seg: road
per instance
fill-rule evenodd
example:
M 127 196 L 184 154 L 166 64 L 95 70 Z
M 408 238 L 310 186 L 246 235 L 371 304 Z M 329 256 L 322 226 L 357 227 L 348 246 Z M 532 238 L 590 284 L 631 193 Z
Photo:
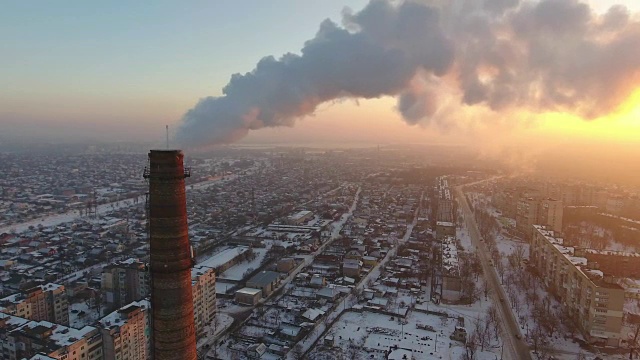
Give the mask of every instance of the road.
M 321 323 L 316 326 L 313 333 L 310 334 L 298 343 L 302 348 L 303 352 L 306 354 L 310 348 L 326 330 L 327 324 L 331 324 L 346 308 L 347 304 L 351 303 L 356 295 L 353 289 L 334 309 Z M 379 263 L 363 278 L 360 281 L 356 286 L 356 290 L 362 289 L 369 281 L 377 279 L 380 274 L 380 267 L 386 264 L 391 259 L 395 257 L 398 248 L 398 244 L 396 244 Z M 409 238 L 415 225 L 416 225 L 420 207 L 418 207 L 414 214 L 414 218 L 411 224 L 407 226 L 405 234 L 399 241 L 399 243 L 405 243 Z M 287 359 L 292 360 L 294 359 L 294 352 L 290 351 L 287 355 Z M 422 192 L 420 204 L 422 202 L 422 198 L 424 194 Z M 351 210 L 353 212 L 353 206 Z
M 309 255 L 304 256 L 304 263 L 300 265 L 285 279 L 281 283 L 278 288 L 273 291 L 268 297 L 261 300 L 260 303 L 262 304 L 268 301 L 273 296 L 278 293 L 280 289 L 290 282 L 299 274 L 301 270 L 305 268 L 311 264 L 317 255 L 321 254 L 327 246 L 331 244 L 335 240 L 340 237 L 340 232 L 346 222 L 352 215 L 357 205 L 361 188 L 359 187 L 354 195 L 354 199 L 349 209 L 349 211 L 343 214 L 338 222 L 332 224 L 332 232 L 330 238 L 326 241 L 314 252 Z M 206 342 L 211 344 L 225 333 L 221 333 Z M 326 195 L 336 191 L 342 187 L 338 187 L 324 194 Z M 247 307 L 247 311 L 251 311 L 256 307 Z M 215 349 L 212 348 L 207 352 L 214 353 Z M 224 312 L 224 310 L 220 310 L 220 312 Z
M 485 277 L 492 291 L 492 295 L 499 311 L 502 320 L 503 332 L 503 339 L 507 352 L 512 359 L 525 360 L 532 359 L 528 345 L 517 337 L 523 338 L 519 326 L 507 300 L 507 297 L 501 285 L 495 269 L 490 265 L 489 261 L 490 257 L 486 250 L 484 243 L 480 241 L 481 237 L 471 209 L 462 190 L 462 185 L 455 188 L 459 203 L 464 213 L 464 219 L 473 244 L 478 250 L 478 255 L 481 262 Z

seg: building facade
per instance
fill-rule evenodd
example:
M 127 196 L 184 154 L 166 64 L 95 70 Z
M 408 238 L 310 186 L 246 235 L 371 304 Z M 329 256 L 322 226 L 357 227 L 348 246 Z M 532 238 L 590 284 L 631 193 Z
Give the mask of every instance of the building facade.
M 86 326 L 81 329 L 76 329 L 45 321 L 32 321 L 4 314 L 0 314 L 0 354 L 4 360 L 15 360 L 43 356 L 54 359 L 67 360 L 98 360 L 103 358 L 102 347 L 102 336 L 97 328 Z
M 609 275 L 610 275 L 620 278 L 640 278 L 640 254 L 633 252 L 586 249 L 576 249 L 576 254 L 583 257 L 587 258 L 588 262 L 598 269 Z
M 194 316 L 196 332 L 196 336 L 200 336 L 204 334 L 205 327 L 213 322 L 217 313 L 216 298 L 216 279 L 214 270 L 210 268 L 196 265 L 192 270 L 192 285 L 194 309 Z
M 102 337 L 105 360 L 145 360 L 151 357 L 149 303 L 146 299 L 138 302 L 134 302 L 122 308 L 111 313 L 100 320 L 98 324 Z
M 518 201 L 516 213 L 516 229 L 527 238 L 530 238 L 531 230 L 533 225 L 544 225 L 550 227 L 551 231 L 562 232 L 563 216 L 563 204 L 561 200 L 557 200 L 550 198 L 526 197 L 528 198 L 522 198 Z
M 67 294 L 63 285 L 50 283 L 34 287 L 13 295 L 0 299 L 0 311 L 12 315 L 35 321 L 47 321 L 58 324 L 65 325 L 69 325 L 69 312 Z
M 102 272 L 101 285 L 102 298 L 104 306 L 107 310 L 112 311 L 144 298 L 149 294 L 149 274 L 147 270 L 146 264 L 135 259 L 131 258 L 105 267 Z
M 549 290 L 560 299 L 561 304 L 574 320 L 589 342 L 612 346 L 618 346 L 620 341 L 623 317 L 623 308 L 625 295 L 622 287 L 614 283 L 612 278 L 604 275 L 602 271 L 589 268 L 587 259 L 576 255 L 573 247 L 563 246 L 563 239 L 556 237 L 554 232 L 545 226 L 534 225 L 532 241 L 530 250 L 531 262 L 536 267 Z

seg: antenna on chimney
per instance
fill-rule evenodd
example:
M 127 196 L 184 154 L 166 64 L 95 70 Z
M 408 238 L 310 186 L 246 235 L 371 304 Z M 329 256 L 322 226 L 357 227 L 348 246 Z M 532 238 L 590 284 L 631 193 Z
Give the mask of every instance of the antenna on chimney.
M 166 148 L 168 151 L 169 147 L 169 134 L 168 125 L 166 125 Z

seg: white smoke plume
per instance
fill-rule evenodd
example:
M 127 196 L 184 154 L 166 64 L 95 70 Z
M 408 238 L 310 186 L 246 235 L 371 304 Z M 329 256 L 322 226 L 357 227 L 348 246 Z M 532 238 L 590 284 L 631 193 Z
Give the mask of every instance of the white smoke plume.
M 305 43 L 299 55 L 288 53 L 277 59 L 271 56 L 261 59 L 250 73 L 233 75 L 220 96 L 204 98 L 185 114 L 177 135 L 181 144 L 200 145 L 234 142 L 250 131 L 264 127 L 293 126 L 296 120 L 312 113 L 321 103 L 342 98 L 378 98 L 384 96 L 398 96 L 397 108 L 408 124 L 427 122 L 437 113 L 441 103 L 441 87 L 456 89 L 459 104 L 485 106 L 496 111 L 520 108 L 536 111 L 568 111 L 587 118 L 594 118 L 613 110 L 640 85 L 640 22 L 623 6 L 614 6 L 604 15 L 595 13 L 588 5 L 577 0 L 552 0 L 530 1 L 508 0 L 410 1 L 372 0 L 360 12 L 344 11 L 342 26 L 327 19 L 322 23 L 315 37 Z

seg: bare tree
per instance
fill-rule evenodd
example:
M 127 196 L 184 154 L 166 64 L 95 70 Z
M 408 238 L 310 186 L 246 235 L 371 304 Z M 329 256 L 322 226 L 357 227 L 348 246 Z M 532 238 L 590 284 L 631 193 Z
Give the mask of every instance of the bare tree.
M 498 340 L 499 332 L 499 321 L 497 307 L 496 309 L 495 305 L 491 305 L 487 310 L 486 315 L 487 322 L 491 327 L 493 331 L 495 339 L 496 340 Z
M 292 352 L 294 359 L 299 360 L 299 359 L 303 359 L 304 354 L 304 350 L 302 345 L 299 342 L 292 350 Z
M 477 335 L 474 331 L 469 337 L 465 345 L 465 351 L 462 356 L 460 360 L 475 360 L 476 358 L 477 346 Z
M 533 330 L 529 333 L 531 342 L 532 343 L 534 352 L 540 357 L 540 353 L 545 346 L 546 344 L 546 340 L 547 340 L 541 327 L 537 325 L 536 325 Z
M 632 360 L 633 358 L 634 353 L 637 353 L 638 347 L 640 346 L 639 342 L 640 328 L 640 316 L 635 316 L 633 316 L 634 320 L 637 317 L 639 318 L 636 324 L 635 325 L 635 329 L 633 338 L 629 340 L 629 348 L 630 352 L 629 355 L 629 359 Z
M 525 257 L 525 247 L 521 244 L 519 243 L 514 246 L 514 249 L 512 255 L 518 265 L 522 264 L 522 263 Z

